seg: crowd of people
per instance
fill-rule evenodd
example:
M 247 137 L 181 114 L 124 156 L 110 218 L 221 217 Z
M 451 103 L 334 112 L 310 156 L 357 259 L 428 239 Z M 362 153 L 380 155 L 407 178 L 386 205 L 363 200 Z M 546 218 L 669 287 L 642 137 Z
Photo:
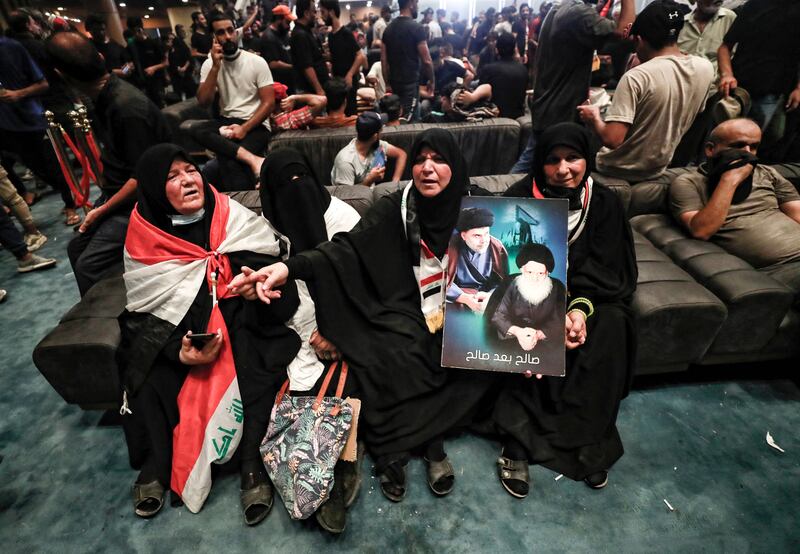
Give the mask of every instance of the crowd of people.
M 85 34 L 26 10 L 13 11 L 0 47 L 1 240 L 24 272 L 53 267 L 57 260 L 32 253 L 47 242 L 28 209 L 37 199 L 17 173 L 22 164 L 62 195 L 65 223 L 77 227 L 67 251 L 81 297 L 107 275 L 123 274 L 127 296 L 119 352 L 125 431 L 132 465 L 140 471 L 133 488 L 134 512 L 152 518 L 162 509 L 169 489 L 196 513 L 211 489 L 210 462 L 228 460 L 235 450 L 241 473 L 241 505 L 246 523 L 253 526 L 269 515 L 274 493 L 259 451 L 277 392 L 286 378 L 291 397 L 315 396 L 326 388 L 325 366 L 331 360 L 345 360 L 350 368 L 343 395 L 361 400 L 359 436 L 376 463 L 382 493 L 400 503 L 408 490 L 405 467 L 412 456 L 424 457 L 430 491 L 441 497 L 453 491 L 457 474 L 444 446 L 447 436 L 466 429 L 501 440 L 497 477 L 506 492 L 521 499 L 530 492 L 529 466 L 536 463 L 600 490 L 624 448 L 615 421 L 634 374 L 636 338 L 631 301 L 638 279 L 632 232 L 620 199 L 591 175 L 595 172 L 635 183 L 660 176 L 667 167 L 692 164 L 670 187 L 670 207 L 676 221 L 694 238 L 712 240 L 765 272 L 800 261 L 800 194 L 758 155 L 767 148 L 769 161 L 797 161 L 800 127 L 800 6 L 792 0 L 750 0 L 731 11 L 719 0 L 696 0 L 693 10 L 672 0 L 654 0 L 636 14 L 636 0 L 574 0 L 490 9 L 469 22 L 442 9 L 418 12 L 418 0 L 401 0 L 376 14 L 344 20 L 337 0 L 297 0 L 291 5 L 264 1 L 239 13 L 224 1 L 192 14 L 191 36 L 181 24 L 161 39 L 150 37 L 139 18 L 128 18 L 125 46 L 109 38 L 102 17 L 87 17 Z M 497 282 L 507 278 L 511 263 L 502 244 L 490 235 L 492 213 L 461 210 L 461 197 L 477 193 L 456 137 L 440 124 L 500 117 L 519 118 L 529 112 L 532 124 L 530 140 L 509 172 L 520 175 L 505 196 L 568 200 L 568 269 L 565 283 L 553 278 L 553 254 L 543 245 L 529 244 L 513 260 L 521 273 L 501 296 L 491 318 L 493 333 L 530 351 L 545 337 L 564 337 L 567 377 L 500 375 L 441 367 L 443 309 L 448 302 L 482 313 Z M 76 101 L 87 105 L 102 151 L 101 197 L 81 216 L 46 134 L 45 108 L 66 127 Z M 334 158 L 329 179 L 336 186 L 400 185 L 361 216 L 317 181 L 307 159 L 290 147 L 268 151 L 271 138 L 281 131 L 353 127 L 355 136 Z M 333 488 L 315 514 L 322 528 L 340 534 L 360 483 L 360 463 L 338 461 Z M 188 132 L 214 159 L 203 164 L 174 143 L 161 106 L 193 97 L 213 115 Z M 196 453 L 206 439 L 207 407 L 195 400 L 230 389 L 240 407 L 222 454 Z M 407 151 L 383 139 L 384 127 L 429 122 Z M 245 208 L 223 192 L 259 190 L 261 216 Z M 540 321 L 543 302 L 564 302 L 567 312 Z M 596 102 L 589 88 L 614 90 L 611 102 Z

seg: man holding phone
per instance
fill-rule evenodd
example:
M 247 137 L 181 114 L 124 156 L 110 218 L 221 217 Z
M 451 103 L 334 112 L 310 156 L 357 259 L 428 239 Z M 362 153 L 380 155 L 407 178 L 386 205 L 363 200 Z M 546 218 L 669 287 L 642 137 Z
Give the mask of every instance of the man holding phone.
M 331 173 L 331 183 L 335 185 L 362 185 L 370 187 L 385 180 L 386 161 L 390 158 L 395 159 L 395 168 L 392 178 L 392 182 L 399 182 L 401 178 L 405 167 L 407 155 L 403 150 L 380 139 L 380 132 L 383 126 L 383 121 L 380 115 L 374 112 L 364 112 L 358 118 L 356 124 L 357 137 L 345 146 L 336 156 Z
M 194 126 L 191 131 L 195 140 L 203 146 L 216 153 L 220 164 L 220 175 L 224 176 L 224 181 L 221 185 L 222 190 L 245 190 L 254 188 L 270 135 L 269 117 L 274 107 L 273 78 L 267 62 L 259 55 L 240 49 L 234 23 L 229 16 L 216 11 L 209 18 L 209 25 L 214 41 L 210 54 L 201 67 L 200 85 L 197 91 L 198 103 L 202 106 L 210 106 L 219 92 L 219 117 Z

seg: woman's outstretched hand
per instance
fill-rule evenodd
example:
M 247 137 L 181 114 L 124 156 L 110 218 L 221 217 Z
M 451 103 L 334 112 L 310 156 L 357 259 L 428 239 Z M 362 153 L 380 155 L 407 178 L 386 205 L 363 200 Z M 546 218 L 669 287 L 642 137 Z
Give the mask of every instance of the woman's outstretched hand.
M 258 298 L 268 305 L 273 300 L 281 297 L 281 292 L 273 289 L 286 283 L 289 275 L 288 267 L 283 263 L 276 263 L 256 271 L 246 267 L 242 267 L 242 272 L 233 279 L 230 286 L 232 293 L 240 295 L 247 299 L 253 299 Z

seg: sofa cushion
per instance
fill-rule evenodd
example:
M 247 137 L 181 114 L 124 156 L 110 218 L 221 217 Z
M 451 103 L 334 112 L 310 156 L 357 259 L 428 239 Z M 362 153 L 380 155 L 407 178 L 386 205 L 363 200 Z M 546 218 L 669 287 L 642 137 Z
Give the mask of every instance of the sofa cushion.
M 726 305 L 728 312 L 725 322 L 709 350 L 709 354 L 740 354 L 756 352 L 765 347 L 777 330 L 793 302 L 794 296 L 789 288 L 763 272 L 759 272 L 739 258 L 729 254 L 715 244 L 690 238 L 668 217 L 656 215 L 645 215 L 632 218 L 631 222 L 634 228 L 642 233 L 698 282 L 721 300 Z
M 707 290 L 701 286 L 686 272 L 678 267 L 664 254 L 639 233 L 633 232 L 639 274 L 632 304 L 637 317 L 638 359 L 637 374 L 682 370 L 701 359 L 713 341 L 726 316 L 726 309 L 723 303 Z

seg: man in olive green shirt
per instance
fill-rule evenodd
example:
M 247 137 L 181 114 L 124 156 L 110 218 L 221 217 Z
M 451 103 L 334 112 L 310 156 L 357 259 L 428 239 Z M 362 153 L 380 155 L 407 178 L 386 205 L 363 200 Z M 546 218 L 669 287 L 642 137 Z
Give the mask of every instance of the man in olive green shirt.
M 670 186 L 670 204 L 673 215 L 695 238 L 712 241 L 757 268 L 763 268 L 777 264 L 800 263 L 800 195 L 792 184 L 770 167 L 761 165 L 747 165 L 725 171 L 713 191 L 709 191 L 709 180 L 706 175 L 706 163 L 699 168 L 681 175 Z M 706 154 L 711 159 L 722 151 L 734 148 L 755 154 L 761 139 L 761 130 L 753 120 L 739 118 L 726 121 L 713 130 L 706 145 Z M 734 196 L 740 186 L 752 175 L 752 187 L 748 195 L 737 202 Z
M 716 74 L 718 70 L 717 59 L 717 50 L 722 43 L 725 35 L 730 28 L 736 18 L 736 13 L 728 9 L 722 7 L 722 0 L 698 0 L 695 9 L 684 17 L 685 24 L 678 37 L 678 47 L 682 52 L 707 58 L 713 64 Z

